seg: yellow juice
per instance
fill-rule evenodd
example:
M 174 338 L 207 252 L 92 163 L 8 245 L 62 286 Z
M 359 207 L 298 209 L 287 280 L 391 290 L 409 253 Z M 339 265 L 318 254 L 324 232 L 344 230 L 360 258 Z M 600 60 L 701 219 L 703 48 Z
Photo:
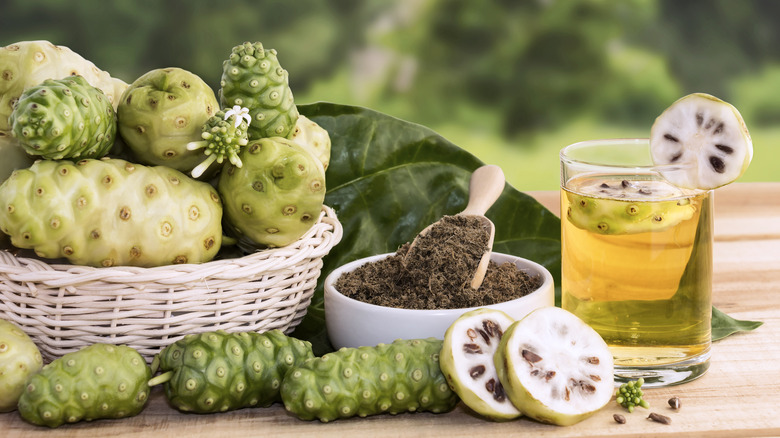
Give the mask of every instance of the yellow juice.
M 610 347 L 617 367 L 650 367 L 681 362 L 709 353 L 711 334 L 712 224 L 712 201 L 710 192 L 685 193 L 673 186 L 650 175 L 584 175 L 569 181 L 561 192 L 562 230 L 562 307 L 574 313 L 600 333 Z

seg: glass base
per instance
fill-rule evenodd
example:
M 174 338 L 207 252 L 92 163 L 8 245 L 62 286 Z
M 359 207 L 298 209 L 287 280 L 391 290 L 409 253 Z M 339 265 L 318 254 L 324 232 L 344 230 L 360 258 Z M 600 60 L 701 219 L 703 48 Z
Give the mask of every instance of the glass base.
M 614 376 L 615 386 L 642 378 L 644 379 L 643 388 L 663 387 L 682 384 L 689 382 L 698 378 L 705 374 L 710 365 L 710 352 L 709 348 L 706 352 L 683 361 L 661 365 L 649 366 L 615 366 Z

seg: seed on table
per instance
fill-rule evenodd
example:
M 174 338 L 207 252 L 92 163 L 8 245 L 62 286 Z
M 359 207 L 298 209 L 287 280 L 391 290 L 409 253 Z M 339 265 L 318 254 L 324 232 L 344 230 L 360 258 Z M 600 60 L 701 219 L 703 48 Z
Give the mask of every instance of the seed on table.
M 672 408 L 676 410 L 680 409 L 681 405 L 681 402 L 679 398 L 675 396 L 669 399 L 668 402 L 671 408 Z
M 671 418 L 670 418 L 666 416 L 655 413 L 650 413 L 648 417 L 647 418 L 659 423 L 666 424 L 666 425 L 671 424 Z
M 620 414 L 613 414 L 613 418 L 617 423 L 621 424 L 625 424 L 626 422 L 626 420 L 624 416 Z

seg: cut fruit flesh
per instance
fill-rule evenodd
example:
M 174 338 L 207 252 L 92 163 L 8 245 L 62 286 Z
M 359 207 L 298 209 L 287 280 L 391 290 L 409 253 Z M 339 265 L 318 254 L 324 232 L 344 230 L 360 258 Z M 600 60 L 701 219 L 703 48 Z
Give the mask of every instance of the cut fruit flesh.
M 513 404 L 525 415 L 542 422 L 559 425 L 569 425 L 577 423 L 595 413 L 610 401 L 613 393 L 614 369 L 613 358 L 604 340 L 590 327 L 570 312 L 556 307 L 546 307 L 534 311 L 508 328 L 494 356 L 494 361 L 499 378 Z
M 733 182 L 745 172 L 752 158 L 752 141 L 743 119 L 738 110 L 728 103 L 708 94 L 702 93 L 693 93 L 676 101 L 655 120 L 650 132 L 650 146 L 652 159 L 655 165 L 662 166 L 661 173 L 666 179 L 680 187 L 693 189 L 710 190 Z
M 440 366 L 451 388 L 468 407 L 484 417 L 498 421 L 514 419 L 522 415 L 506 396 L 503 386 L 497 376 L 493 360 L 493 355 L 505 330 L 515 321 L 502 311 L 484 308 L 464 313 L 446 331 L 440 357 Z

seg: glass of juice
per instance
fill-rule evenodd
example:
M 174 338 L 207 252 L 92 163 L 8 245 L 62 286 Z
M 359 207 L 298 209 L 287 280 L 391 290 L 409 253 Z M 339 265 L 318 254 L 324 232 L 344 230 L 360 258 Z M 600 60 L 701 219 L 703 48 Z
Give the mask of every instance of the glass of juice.
M 709 366 L 711 339 L 712 226 L 713 191 L 680 189 L 660 176 L 659 167 L 652 164 L 648 139 L 609 139 L 576 143 L 561 149 L 562 307 L 578 316 L 600 333 L 611 349 L 615 360 L 615 378 L 618 383 L 644 378 L 646 388 L 684 383 L 702 376 Z

